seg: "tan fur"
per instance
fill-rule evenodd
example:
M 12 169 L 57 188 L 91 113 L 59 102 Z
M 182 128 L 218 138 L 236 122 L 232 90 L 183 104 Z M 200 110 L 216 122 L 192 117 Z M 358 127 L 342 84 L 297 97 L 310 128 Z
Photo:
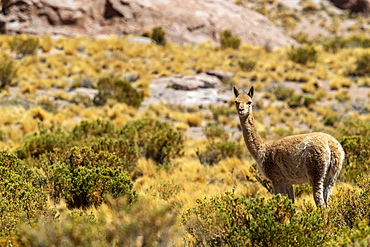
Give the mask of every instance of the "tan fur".
M 248 93 L 239 93 L 238 89 L 234 87 L 235 100 L 237 112 L 238 112 L 245 143 L 249 151 L 257 163 L 258 169 L 267 179 L 271 181 L 275 194 L 279 193 L 287 195 L 294 203 L 294 197 L 293 184 L 303 184 L 308 183 L 312 186 L 314 199 L 317 206 L 326 206 L 334 184 L 341 170 L 345 154 L 341 145 L 335 138 L 327 134 L 318 132 L 289 136 L 279 139 L 264 142 L 260 137 L 257 131 L 252 112 L 252 99 L 254 92 L 253 86 Z

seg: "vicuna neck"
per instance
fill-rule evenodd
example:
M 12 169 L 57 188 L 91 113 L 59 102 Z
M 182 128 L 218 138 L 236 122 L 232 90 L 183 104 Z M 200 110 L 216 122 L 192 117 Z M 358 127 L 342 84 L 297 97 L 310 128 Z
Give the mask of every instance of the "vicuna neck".
M 240 116 L 239 114 L 240 124 L 241 122 L 242 131 L 245 143 L 250 153 L 257 162 L 259 157 L 261 153 L 263 141 L 262 140 L 258 133 L 257 128 L 255 124 L 253 115 L 254 114 L 250 113 L 245 116 Z

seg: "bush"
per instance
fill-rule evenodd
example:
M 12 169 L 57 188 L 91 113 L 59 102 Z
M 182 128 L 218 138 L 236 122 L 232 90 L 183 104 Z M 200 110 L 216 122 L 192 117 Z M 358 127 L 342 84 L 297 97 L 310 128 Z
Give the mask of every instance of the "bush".
M 57 152 L 45 154 L 40 161 L 48 182 L 48 190 L 53 200 L 65 199 L 69 208 L 85 208 L 102 203 L 106 195 L 111 195 L 115 198 L 122 196 L 126 196 L 131 203 L 136 197 L 136 192 L 131 189 L 133 185 L 128 174 L 122 166 L 122 160 L 112 153 L 102 151 L 96 152 L 88 147 L 79 148 L 73 147 L 67 152 Z
M 17 235 L 17 239 L 21 246 L 174 246 L 181 233 L 174 210 L 166 204 L 158 201 L 153 201 L 146 199 L 139 200 L 133 204 L 129 204 L 123 199 L 109 199 L 103 207 L 98 207 L 93 214 L 82 210 L 64 211 L 60 212 L 56 218 L 54 212 L 49 212 L 45 217 L 41 217 L 35 224 L 22 226 Z
M 351 118 L 344 121 L 340 122 L 337 129 L 338 133 L 338 136 L 370 136 L 370 123 L 366 121 L 363 121 L 357 118 Z
M 370 67 L 370 53 L 367 53 L 362 55 L 356 59 L 355 66 L 354 70 L 348 72 L 349 75 L 354 76 L 367 76 L 369 75 Z
M 81 124 L 76 125 L 71 132 L 71 137 L 75 140 L 79 140 L 90 139 L 100 137 L 116 137 L 117 134 L 113 124 L 111 121 L 108 121 L 99 119 L 94 121 L 90 122 L 84 120 L 79 123 Z
M 95 152 L 103 151 L 117 155 L 122 161 L 122 165 L 124 169 L 129 172 L 134 172 L 135 164 L 141 155 L 140 151 L 140 147 L 135 143 L 133 143 L 126 139 L 120 138 L 116 139 L 112 138 L 102 137 L 103 138 L 98 138 L 94 140 L 90 143 L 92 150 Z
M 239 67 L 244 71 L 249 71 L 253 70 L 255 66 L 258 63 L 255 61 L 250 61 L 245 59 L 243 60 L 239 60 L 238 63 Z
M 141 151 L 142 155 L 146 158 L 152 159 L 158 163 L 163 164 L 169 162 L 173 158 L 179 157 L 183 155 L 184 142 L 185 140 L 183 134 L 174 130 L 169 124 L 148 118 L 127 123 L 124 127 L 120 132 L 123 138 L 126 138 L 130 143 L 134 143 L 138 145 Z
M 237 197 L 233 194 L 228 192 L 221 196 L 202 200 L 198 199 L 196 207 L 189 210 L 183 214 L 182 221 L 186 228 L 188 233 L 194 237 L 196 246 L 319 246 L 324 244 L 330 237 L 323 219 L 319 213 L 314 211 L 306 212 L 299 211 L 286 196 L 276 195 L 266 201 L 263 198 L 255 197 L 249 199 L 245 197 Z
M 305 107 L 309 107 L 314 104 L 316 102 L 314 98 L 304 95 L 293 95 L 287 102 L 287 103 L 291 108 L 295 108 L 304 106 Z
M 217 107 L 211 106 L 210 109 L 212 113 L 213 117 L 216 121 L 220 121 L 220 117 L 223 116 L 229 117 L 235 113 L 235 109 L 228 106 L 215 106 Z
M 3 59 L 0 63 L 0 89 L 2 89 L 6 87 L 11 85 L 12 82 L 15 78 L 17 74 L 17 70 L 15 67 L 13 60 L 9 59 Z
M 15 36 L 10 42 L 9 40 L 9 45 L 12 51 L 13 51 L 23 56 L 28 55 L 34 55 L 39 45 L 39 38 L 36 37 L 32 38 L 24 38 L 19 36 Z
M 43 153 L 52 152 L 56 148 L 63 150 L 65 150 L 74 145 L 73 144 L 68 134 L 64 132 L 59 128 L 53 128 L 49 131 L 43 128 L 40 128 L 39 133 L 34 134 L 27 137 L 23 145 L 16 149 L 15 154 L 21 159 L 33 158 L 36 159 L 40 157 Z
M 325 126 L 333 126 L 337 123 L 340 118 L 340 116 L 338 114 L 334 113 L 332 114 L 326 115 L 323 120 L 324 121 L 322 121 Z
M 370 46 L 370 40 L 369 38 L 365 36 L 363 37 L 359 36 L 345 37 L 335 36 L 335 37 L 322 40 L 317 40 L 316 44 L 317 43 L 322 43 L 324 50 L 330 52 L 336 52 L 340 49 L 347 48 L 369 48 Z
M 108 99 L 113 99 L 119 101 L 117 102 L 125 103 L 136 108 L 140 106 L 142 102 L 142 95 L 135 89 L 131 86 L 130 82 L 123 80 L 111 77 L 106 77 L 100 79 L 97 84 L 98 93 L 93 100 L 94 104 L 99 105 L 104 105 Z
M 242 151 L 243 149 L 239 143 L 234 141 L 229 140 L 229 137 L 227 133 L 223 128 L 216 125 L 208 125 L 207 127 L 203 128 L 203 132 L 206 136 L 208 142 L 205 151 L 201 151 L 197 150 L 196 153 L 200 162 L 203 164 L 213 165 L 216 164 L 223 159 L 230 157 L 236 157 L 241 158 L 243 153 Z
M 312 62 L 316 63 L 317 61 L 317 51 L 312 47 L 301 47 L 297 48 L 293 48 L 287 53 L 288 57 L 288 58 L 297 63 L 305 65 L 306 64 L 309 62 Z
M 42 182 L 39 176 L 32 170 L 23 164 L 15 155 L 10 153 L 7 151 L 0 151 L 0 239 L 4 237 L 9 237 L 20 220 L 26 220 L 30 222 L 42 213 L 46 205 L 47 198 L 41 187 Z
M 294 89 L 288 89 L 281 86 L 277 86 L 279 87 L 275 87 L 272 92 L 276 97 L 279 100 L 283 100 L 283 101 L 290 98 L 294 95 Z
M 153 28 L 153 29 L 150 35 L 150 38 L 155 41 L 157 45 L 161 45 L 164 46 L 166 44 L 165 31 L 164 31 L 161 26 Z
M 224 30 L 224 31 L 220 33 L 220 37 L 221 47 L 223 48 L 227 48 L 238 49 L 241 43 L 240 39 L 237 37 L 233 36 L 232 32 L 229 30 Z
M 31 225 L 22 225 L 17 233 L 17 240 L 21 245 L 19 246 L 96 246 L 107 246 L 104 239 L 104 230 L 105 230 L 93 214 L 80 210 L 67 211 L 67 210 L 56 217 L 55 212 L 50 210 L 44 217 L 40 217 L 37 222 Z
M 370 220 L 370 180 L 367 178 L 359 177 L 357 179 L 359 187 L 344 188 L 340 188 L 339 192 L 334 194 L 334 195 L 331 199 L 330 205 L 332 218 L 335 222 L 338 228 L 343 228 L 343 227 L 351 229 L 356 227 L 356 222 L 363 221 L 369 224 Z
M 324 50 L 328 52 L 332 52 L 334 53 L 341 49 L 345 48 L 348 42 L 341 37 L 336 36 L 336 37 L 329 39 L 323 42 L 323 46 Z
M 358 176 L 361 176 L 366 173 L 370 168 L 370 160 L 369 162 L 370 151 L 368 148 L 370 144 L 370 137 L 366 136 L 344 136 L 340 141 L 341 145 L 342 145 L 346 155 L 347 163 L 344 170 L 341 175 L 343 177 L 351 181 L 357 180 Z

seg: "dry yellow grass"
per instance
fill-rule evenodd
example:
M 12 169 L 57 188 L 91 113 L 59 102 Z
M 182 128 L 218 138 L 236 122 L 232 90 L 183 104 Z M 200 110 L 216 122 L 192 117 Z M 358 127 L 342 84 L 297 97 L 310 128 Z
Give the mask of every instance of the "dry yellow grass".
M 237 51 L 228 49 L 224 50 L 209 43 L 194 46 L 190 44 L 180 45 L 169 44 L 163 47 L 149 44 L 130 44 L 127 40 L 111 37 L 104 39 L 92 40 L 82 37 L 53 39 L 49 34 L 40 39 L 40 55 L 27 57 L 15 62 L 19 68 L 17 81 L 20 91 L 19 97 L 39 106 L 32 107 L 28 110 L 20 105 L 0 106 L 3 115 L 0 121 L 1 130 L 5 133 L 0 148 L 13 149 L 23 142 L 25 136 L 37 131 L 40 123 L 48 128 L 54 125 L 68 131 L 82 120 L 110 119 L 119 129 L 129 121 L 148 117 L 172 122 L 175 127 L 182 131 L 194 126 L 200 127 L 213 120 L 212 114 L 194 111 L 184 112 L 174 107 L 161 104 L 152 105 L 146 109 L 137 110 L 115 101 L 109 101 L 107 105 L 99 107 L 95 106 L 86 108 L 82 105 L 70 104 L 54 110 L 44 110 L 53 107 L 53 99 L 70 101 L 71 97 L 67 92 L 72 83 L 87 78 L 94 85 L 100 77 L 112 75 L 121 76 L 127 73 L 140 77 L 133 85 L 141 90 L 146 99 L 150 94 L 149 85 L 153 78 L 175 74 L 193 74 L 209 70 L 220 69 L 235 73 L 232 83 L 241 88 L 247 88 L 253 84 L 260 97 L 255 102 L 257 106 L 255 115 L 259 131 L 269 137 L 280 135 L 282 127 L 289 132 L 299 132 L 296 123 L 315 129 L 324 128 L 319 120 L 325 115 L 333 113 L 329 106 L 297 109 L 290 109 L 285 103 L 277 101 L 274 94 L 266 91 L 287 80 L 302 82 L 302 90 L 313 95 L 318 101 L 331 98 L 326 91 L 317 87 L 317 80 L 327 81 L 332 89 L 340 90 L 345 87 L 351 87 L 355 82 L 344 75 L 354 63 L 354 57 L 365 53 L 367 49 L 342 49 L 335 53 L 326 52 L 318 45 L 313 47 L 320 53 L 317 64 L 300 65 L 288 60 L 286 53 L 291 48 L 281 48 L 268 52 L 262 47 L 253 47 L 243 44 Z M 231 158 L 224 160 L 213 166 L 201 165 L 195 153 L 197 147 L 201 150 L 206 146 L 205 139 L 195 140 L 187 139 L 185 143 L 185 156 L 173 161 L 174 167 L 168 171 L 157 169 L 156 164 L 152 161 L 141 158 L 137 165 L 143 175 L 135 183 L 135 189 L 144 196 L 149 192 L 157 197 L 156 190 L 163 190 L 163 186 L 178 186 L 179 190 L 167 200 L 182 209 L 194 206 L 194 199 L 219 195 L 226 191 L 234 190 L 237 195 L 256 194 L 270 196 L 259 183 L 247 181 L 246 177 L 253 177 L 249 170 L 252 160 Z M 248 72 L 242 70 L 238 65 L 238 60 L 258 56 L 256 68 Z M 218 120 L 220 125 L 226 125 L 237 129 L 239 123 L 234 116 L 221 115 Z M 10 57 L 8 41 L 11 37 L 1 36 L 0 43 L 2 50 L 1 57 Z M 48 96 L 34 97 L 38 89 L 55 91 Z M 357 82 L 361 85 L 370 84 L 366 78 L 362 78 Z M 262 124 L 268 116 L 269 127 Z M 10 92 L 1 94 L 5 97 L 9 97 Z M 247 151 L 243 144 L 243 151 L 248 155 Z

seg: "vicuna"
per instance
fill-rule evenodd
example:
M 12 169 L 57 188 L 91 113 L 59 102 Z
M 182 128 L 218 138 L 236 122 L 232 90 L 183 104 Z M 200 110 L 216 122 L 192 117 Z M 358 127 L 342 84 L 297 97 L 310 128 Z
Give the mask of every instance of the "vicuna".
M 269 141 L 263 141 L 257 131 L 252 111 L 252 101 L 254 90 L 253 85 L 247 93 L 240 93 L 236 87 L 233 87 L 236 107 L 239 117 L 245 143 L 250 153 L 257 163 L 258 170 L 272 183 L 274 194 L 280 193 L 287 195 L 294 203 L 294 191 L 292 185 L 309 183 L 312 187 L 314 200 L 318 207 L 327 206 L 329 196 L 331 195 L 334 184 L 341 170 L 343 161 L 345 156 L 343 149 L 339 142 L 333 137 L 327 134 L 318 132 L 288 136 L 280 139 Z

